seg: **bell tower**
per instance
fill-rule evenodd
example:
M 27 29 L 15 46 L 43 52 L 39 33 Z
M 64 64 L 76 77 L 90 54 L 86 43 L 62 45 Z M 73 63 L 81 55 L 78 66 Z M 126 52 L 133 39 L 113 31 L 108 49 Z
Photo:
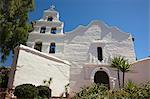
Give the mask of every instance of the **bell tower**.
M 43 16 L 41 19 L 34 22 L 33 21 L 33 26 L 34 30 L 33 31 L 29 33 L 29 35 L 27 43 L 28 46 L 33 48 L 39 51 L 47 53 L 52 54 L 62 53 L 64 48 L 64 37 L 65 35 L 63 31 L 64 23 L 59 20 L 59 11 L 58 13 L 55 9 L 55 7 L 53 4 L 49 9 L 44 11 Z

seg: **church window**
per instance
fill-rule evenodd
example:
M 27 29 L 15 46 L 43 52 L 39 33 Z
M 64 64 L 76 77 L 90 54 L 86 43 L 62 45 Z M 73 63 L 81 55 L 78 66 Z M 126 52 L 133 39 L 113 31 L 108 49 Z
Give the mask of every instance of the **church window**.
M 55 49 L 56 47 L 54 42 L 53 41 L 50 45 L 49 53 L 55 53 Z
M 136 39 L 132 38 L 132 42 L 133 41 Z
M 43 50 L 42 49 L 42 43 L 43 42 L 39 41 L 35 43 L 34 49 L 35 49 L 39 51 Z
M 41 28 L 40 33 L 45 33 L 46 29 L 46 27 L 44 26 L 42 27 Z
M 53 17 L 49 16 L 47 20 L 48 21 L 53 21 Z
M 102 49 L 101 47 L 97 47 L 98 60 L 101 61 L 103 60 L 103 56 Z
M 52 27 L 51 30 L 51 34 L 56 34 L 57 30 L 56 27 Z

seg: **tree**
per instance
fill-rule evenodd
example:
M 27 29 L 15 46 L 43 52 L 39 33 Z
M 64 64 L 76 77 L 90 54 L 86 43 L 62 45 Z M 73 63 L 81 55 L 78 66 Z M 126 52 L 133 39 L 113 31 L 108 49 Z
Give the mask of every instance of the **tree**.
M 29 25 L 28 21 L 27 23 L 28 19 L 28 12 L 32 10 L 33 10 L 34 6 L 34 0 L 0 0 L 0 45 L 1 61 L 4 62 L 7 58 L 11 51 L 13 52 L 15 51 L 13 51 L 15 47 L 21 44 L 25 44 L 27 40 L 28 35 L 28 31 L 31 29 L 31 25 Z
M 114 57 L 112 60 L 111 67 L 116 68 L 117 68 L 118 83 L 119 87 L 120 88 L 121 88 L 120 79 L 120 70 L 119 66 L 121 65 L 123 59 L 120 57 Z
M 112 60 L 111 67 L 116 68 L 117 68 L 118 82 L 119 88 L 121 88 L 120 79 L 120 72 L 119 74 L 120 70 L 123 74 L 122 79 L 123 77 L 122 86 L 123 87 L 124 87 L 125 73 L 125 72 L 129 71 L 130 66 L 131 66 L 128 62 L 128 60 L 124 59 L 125 58 L 120 56 L 118 57 L 114 57 Z
M 123 74 L 123 76 L 122 87 L 124 87 L 125 75 L 125 73 L 129 71 L 129 69 L 131 66 L 128 62 L 128 60 L 125 60 L 123 57 L 121 63 L 119 67 Z

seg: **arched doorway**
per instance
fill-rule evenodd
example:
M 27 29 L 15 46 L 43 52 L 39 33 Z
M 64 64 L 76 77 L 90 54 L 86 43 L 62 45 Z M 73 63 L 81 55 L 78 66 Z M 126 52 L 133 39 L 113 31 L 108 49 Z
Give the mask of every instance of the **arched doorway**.
M 110 88 L 109 79 L 109 78 L 108 74 L 104 71 L 97 71 L 94 76 L 94 82 L 97 84 L 103 84 L 109 88 Z

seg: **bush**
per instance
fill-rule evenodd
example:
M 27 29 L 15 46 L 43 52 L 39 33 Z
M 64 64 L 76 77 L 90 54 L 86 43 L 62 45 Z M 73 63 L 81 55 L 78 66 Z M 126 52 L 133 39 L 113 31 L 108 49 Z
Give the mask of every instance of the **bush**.
M 20 85 L 15 88 L 15 92 L 14 93 L 16 97 L 17 95 L 17 99 L 20 99 L 18 98 L 23 99 L 27 99 L 32 98 L 30 99 L 36 98 L 38 94 L 38 90 L 37 90 L 36 86 L 35 86 L 31 84 L 23 84 L 21 85 Z
M 128 93 L 128 98 L 133 98 L 134 99 L 139 97 L 140 87 L 141 86 L 138 86 L 134 83 L 132 81 L 128 81 L 126 84 L 126 85 L 123 89 L 124 91 Z
M 37 86 L 38 91 L 39 93 L 38 92 L 38 97 L 43 98 L 41 99 L 45 98 L 44 99 L 46 98 L 49 99 L 51 96 L 51 89 L 49 87 L 45 86 Z
M 102 97 L 100 98 L 107 96 L 108 90 L 108 88 L 107 87 L 103 85 L 94 84 L 90 86 L 85 88 L 81 88 L 83 89 L 72 98 L 75 99 L 97 99 L 98 97 Z
M 7 88 L 8 80 L 9 79 L 8 74 L 0 74 L 0 88 Z
M 7 88 L 8 81 L 9 77 L 9 73 L 10 69 L 6 67 L 2 66 L 0 66 L 0 88 Z
M 140 89 L 139 97 L 142 99 L 150 99 L 150 82 L 146 82 L 148 83 L 142 85 Z
M 79 92 L 75 94 L 75 96 L 71 99 L 106 99 L 104 98 L 109 99 L 150 99 L 150 82 L 146 83 L 147 84 L 142 84 L 142 86 L 138 85 L 138 86 L 132 82 L 130 81 L 128 82 L 127 82 L 125 87 L 120 89 L 108 90 L 107 87 L 106 87 L 103 85 L 98 85 L 94 84 L 88 87 L 84 88 Z

